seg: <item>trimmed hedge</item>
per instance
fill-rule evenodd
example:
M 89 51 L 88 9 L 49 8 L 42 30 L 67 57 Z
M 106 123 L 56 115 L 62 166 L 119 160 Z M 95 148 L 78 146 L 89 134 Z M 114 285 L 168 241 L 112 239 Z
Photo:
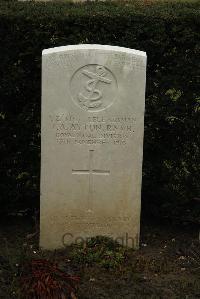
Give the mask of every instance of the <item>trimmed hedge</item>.
M 198 86 L 199 71 L 198 58 L 200 47 L 200 1 L 189 3 L 175 3 L 153 4 L 145 6 L 128 3 L 95 3 L 73 4 L 0 2 L 0 59 L 0 112 L 1 132 L 0 155 L 1 159 L 0 178 L 0 200 L 1 212 L 7 213 L 16 210 L 39 207 L 40 143 L 41 51 L 45 48 L 71 44 L 88 43 L 108 44 L 132 48 L 146 51 L 148 56 L 145 127 L 143 179 L 143 210 L 152 216 L 168 217 L 199 222 L 200 216 L 200 210 L 198 201 L 199 187 L 199 146 L 200 142 L 199 105 L 200 100 Z

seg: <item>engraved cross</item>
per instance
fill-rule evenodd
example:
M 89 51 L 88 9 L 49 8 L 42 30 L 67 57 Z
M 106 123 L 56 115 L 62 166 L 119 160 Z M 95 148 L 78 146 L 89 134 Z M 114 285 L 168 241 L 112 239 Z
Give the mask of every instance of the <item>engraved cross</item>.
M 76 169 L 72 169 L 72 174 L 82 175 L 83 174 L 88 174 L 89 176 L 89 185 L 88 200 L 87 205 L 88 211 L 91 211 L 92 209 L 93 200 L 94 192 L 93 175 L 109 175 L 110 173 L 110 171 L 108 170 L 94 169 L 93 164 L 93 158 L 94 150 L 89 150 L 89 168 L 84 170 Z

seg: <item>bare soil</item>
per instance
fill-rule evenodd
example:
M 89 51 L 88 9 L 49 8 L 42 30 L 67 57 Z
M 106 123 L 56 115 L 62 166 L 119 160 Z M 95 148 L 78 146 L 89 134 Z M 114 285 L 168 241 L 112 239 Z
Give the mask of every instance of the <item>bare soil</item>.
M 199 232 L 198 227 L 183 225 L 172 225 L 168 223 L 163 224 L 157 223 L 151 224 L 143 222 L 142 226 L 140 248 L 138 251 L 128 250 L 125 253 L 124 260 L 115 267 L 107 267 L 102 266 L 101 262 L 81 263 L 81 262 L 70 258 L 70 253 L 74 248 L 67 248 L 63 251 L 54 253 L 54 257 L 62 264 L 65 263 L 65 269 L 69 273 L 81 276 L 76 296 L 80 299 L 124 299 L 147 298 L 176 299 L 174 298 L 187 299 L 200 298 L 200 251 Z M 15 219 L 1 225 L 0 234 L 0 298 L 4 299 L 19 298 L 18 294 L 20 270 L 21 265 L 26 258 L 24 255 L 24 248 L 26 248 L 26 254 L 31 252 L 31 258 L 45 256 L 38 248 L 38 236 L 36 226 L 28 220 L 22 219 Z

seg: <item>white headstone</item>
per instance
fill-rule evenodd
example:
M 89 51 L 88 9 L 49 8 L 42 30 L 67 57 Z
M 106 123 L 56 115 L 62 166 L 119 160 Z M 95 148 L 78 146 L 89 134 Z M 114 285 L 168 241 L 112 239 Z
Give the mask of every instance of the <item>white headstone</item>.
M 40 244 L 43 249 L 55 249 L 71 243 L 77 243 L 91 237 L 100 235 L 108 236 L 121 243 L 134 248 L 138 248 L 140 223 L 141 187 L 143 143 L 145 91 L 146 63 L 146 53 L 139 51 L 120 47 L 100 45 L 74 45 L 43 50 L 42 83 L 42 145 L 41 168 L 41 217 Z

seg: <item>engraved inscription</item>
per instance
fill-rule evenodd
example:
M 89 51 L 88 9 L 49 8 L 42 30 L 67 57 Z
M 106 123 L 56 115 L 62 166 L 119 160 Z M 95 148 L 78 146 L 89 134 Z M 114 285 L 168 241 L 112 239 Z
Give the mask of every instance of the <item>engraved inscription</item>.
M 111 106 L 116 98 L 117 84 L 116 80 L 113 74 L 106 67 L 99 65 L 87 65 L 77 70 L 74 74 L 71 80 L 71 84 L 70 85 L 72 98 L 75 104 L 82 108 L 82 109 L 86 110 L 90 112 L 95 112 L 103 110 Z
M 112 144 L 118 146 L 123 146 L 127 144 L 130 138 L 134 136 L 135 131 L 136 119 L 134 116 L 114 116 L 110 117 L 106 116 L 89 116 L 83 119 L 81 117 L 74 114 L 62 113 L 58 113 L 48 116 L 50 117 L 51 125 L 55 134 L 55 137 L 58 144 L 71 144 L 80 145 L 84 144 L 91 145 L 100 145 Z
M 72 169 L 72 174 L 82 175 L 83 174 L 88 174 L 89 176 L 89 183 L 88 198 L 87 207 L 88 211 L 92 211 L 93 205 L 93 198 L 94 188 L 93 179 L 93 175 L 109 175 L 110 173 L 110 171 L 108 170 L 94 169 L 93 164 L 93 156 L 94 150 L 89 150 L 89 168 L 84 170 L 76 169 L 77 170 Z
M 80 61 L 80 63 L 83 59 L 86 60 L 90 61 L 94 59 L 95 59 L 95 54 L 92 52 L 75 53 L 71 51 L 69 53 L 65 53 L 58 55 L 49 55 L 46 59 L 46 63 L 48 70 L 49 71 L 53 70 L 56 66 L 61 69 L 74 70 L 74 65 L 76 65 L 76 63 Z M 145 64 L 144 59 L 135 55 L 129 56 L 131 55 L 127 55 L 124 53 L 116 53 L 112 52 L 110 53 L 105 53 L 108 58 L 107 63 L 106 63 L 108 67 L 112 67 L 119 68 L 126 66 L 125 67 L 132 70 L 133 71 L 145 70 Z M 104 56 L 105 52 L 98 51 L 98 55 L 100 56 Z

